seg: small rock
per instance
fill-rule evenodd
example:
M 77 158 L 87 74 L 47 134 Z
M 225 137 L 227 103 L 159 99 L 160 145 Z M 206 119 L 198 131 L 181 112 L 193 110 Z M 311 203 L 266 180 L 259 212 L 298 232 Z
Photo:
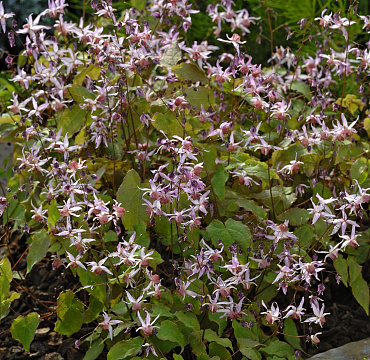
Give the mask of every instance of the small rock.
M 49 354 L 45 354 L 44 359 L 47 360 L 64 360 L 63 356 L 59 353 L 55 352 Z
M 15 354 L 19 354 L 24 352 L 24 349 L 22 347 L 18 346 L 12 346 L 11 349 L 11 353 Z
M 370 338 L 359 341 L 349 343 L 345 345 L 313 356 L 308 359 L 311 360 L 363 360 L 370 357 Z
M 50 328 L 48 327 L 45 328 L 37 329 L 35 332 L 36 335 L 42 335 L 47 334 L 50 330 Z

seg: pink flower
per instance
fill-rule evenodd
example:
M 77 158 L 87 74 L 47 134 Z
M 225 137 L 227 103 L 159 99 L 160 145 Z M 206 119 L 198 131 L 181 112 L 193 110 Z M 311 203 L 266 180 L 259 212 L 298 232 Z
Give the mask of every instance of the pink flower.
M 313 302 L 311 306 L 315 316 L 310 317 L 303 322 L 307 322 L 312 323 L 319 324 L 321 328 L 326 321 L 325 318 L 325 316 L 331 314 L 329 313 L 324 313 L 324 311 L 325 305 L 323 304 L 321 310 L 317 301 Z
M 103 312 L 104 319 L 105 320 L 98 325 L 100 325 L 102 329 L 110 331 L 109 332 L 109 336 L 112 341 L 113 339 L 113 325 L 116 325 L 123 322 L 120 320 L 111 320 L 111 317 L 105 312 Z
M 268 311 L 262 312 L 261 311 L 261 315 L 264 314 L 266 314 L 266 318 L 267 323 L 272 324 L 280 319 L 280 312 L 278 304 L 275 302 L 272 303 L 271 308 L 269 310 L 262 299 L 262 304 L 265 308 Z
M 158 315 L 152 322 L 151 319 L 150 314 L 147 310 L 146 312 L 146 317 L 145 322 L 142 318 L 139 311 L 138 313 L 137 313 L 142 326 L 139 327 L 136 331 L 142 330 L 144 335 L 148 336 L 151 335 L 155 327 L 156 328 L 160 328 L 157 326 L 153 326 L 153 325 L 160 315 Z
M 15 15 L 14 13 L 10 13 L 6 14 L 3 7 L 2 0 L 0 3 L 0 18 L 1 26 L 4 34 L 6 31 L 6 20 L 14 16 Z

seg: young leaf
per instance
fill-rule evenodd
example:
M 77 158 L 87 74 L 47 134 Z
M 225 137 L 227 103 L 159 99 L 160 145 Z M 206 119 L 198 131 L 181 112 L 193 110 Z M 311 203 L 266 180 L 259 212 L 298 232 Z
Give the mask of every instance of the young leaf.
M 35 233 L 33 237 L 32 236 L 32 241 L 27 258 L 27 273 L 29 273 L 33 266 L 44 258 L 49 248 L 50 244 L 50 238 L 48 234 L 45 229 L 42 229 Z
M 25 317 L 20 315 L 13 322 L 11 326 L 11 333 L 13 338 L 21 342 L 26 352 L 29 352 L 30 346 L 35 334 L 37 328 L 39 323 L 39 315 L 36 313 L 31 313 Z
M 10 288 L 10 284 L 12 280 L 12 271 L 10 262 L 6 256 L 1 262 L 0 260 L 0 307 L 2 301 L 7 299 L 8 297 L 8 293 Z
M 54 199 L 53 199 L 50 204 L 48 212 L 48 217 L 47 222 L 49 223 L 54 227 L 56 223 L 60 216 L 60 212 L 57 208 L 57 201 Z

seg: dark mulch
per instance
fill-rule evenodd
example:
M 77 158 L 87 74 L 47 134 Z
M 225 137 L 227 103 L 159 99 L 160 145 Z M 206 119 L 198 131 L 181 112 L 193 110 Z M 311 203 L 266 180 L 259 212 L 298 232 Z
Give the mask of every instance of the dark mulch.
M 97 324 L 89 325 L 84 325 L 82 329 L 71 337 L 66 337 L 55 332 L 54 327 L 56 320 L 55 310 L 58 296 L 61 292 L 73 289 L 77 281 L 68 269 L 60 268 L 53 272 L 50 261 L 43 261 L 42 263 L 35 265 L 25 281 L 16 280 L 18 284 L 14 290 L 21 293 L 21 298 L 13 302 L 9 315 L 0 322 L 0 359 L 5 360 L 27 359 L 31 358 L 44 360 L 82 360 L 88 348 L 88 343 L 82 343 L 79 349 L 75 349 L 75 341 L 92 332 Z M 331 316 L 327 316 L 327 321 L 323 329 L 316 325 L 312 328 L 313 333 L 321 331 L 320 342 L 316 347 L 302 338 L 302 347 L 310 356 L 348 343 L 370 337 L 370 318 L 354 299 L 352 295 L 351 289 L 346 288 L 343 284 L 337 285 L 334 276 L 328 275 L 324 282 L 326 287 L 323 297 L 326 305 L 325 312 L 330 312 Z M 35 311 L 41 314 L 40 323 L 30 349 L 30 354 L 26 354 L 21 344 L 12 338 L 10 332 L 10 326 L 13 320 L 19 315 L 25 315 Z M 8 248 L 14 260 L 19 259 L 27 247 L 23 238 L 14 238 Z M 366 281 L 370 284 L 370 259 L 363 265 L 363 275 Z M 26 268 L 26 260 L 24 256 L 17 265 L 16 270 L 23 273 Z M 301 329 L 303 334 L 308 332 L 308 324 L 303 324 Z M 84 293 L 79 291 L 79 296 L 83 302 Z M 106 355 L 102 355 L 97 359 L 106 359 Z M 280 298 L 283 306 L 284 298 Z

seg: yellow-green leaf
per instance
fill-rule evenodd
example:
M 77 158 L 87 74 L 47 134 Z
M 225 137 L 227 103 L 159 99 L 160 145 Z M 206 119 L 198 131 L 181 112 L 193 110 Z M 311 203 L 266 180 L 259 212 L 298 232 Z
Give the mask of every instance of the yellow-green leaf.
M 35 233 L 32 238 L 32 241 L 27 258 L 27 273 L 29 273 L 33 266 L 44 258 L 49 248 L 50 244 L 50 238 L 48 234 L 45 229 L 42 229 Z
M 30 346 L 35 334 L 37 328 L 39 323 L 39 315 L 36 313 L 31 313 L 25 317 L 20 315 L 13 322 L 11 326 L 11 333 L 13 338 L 21 342 L 26 352 L 29 352 Z

